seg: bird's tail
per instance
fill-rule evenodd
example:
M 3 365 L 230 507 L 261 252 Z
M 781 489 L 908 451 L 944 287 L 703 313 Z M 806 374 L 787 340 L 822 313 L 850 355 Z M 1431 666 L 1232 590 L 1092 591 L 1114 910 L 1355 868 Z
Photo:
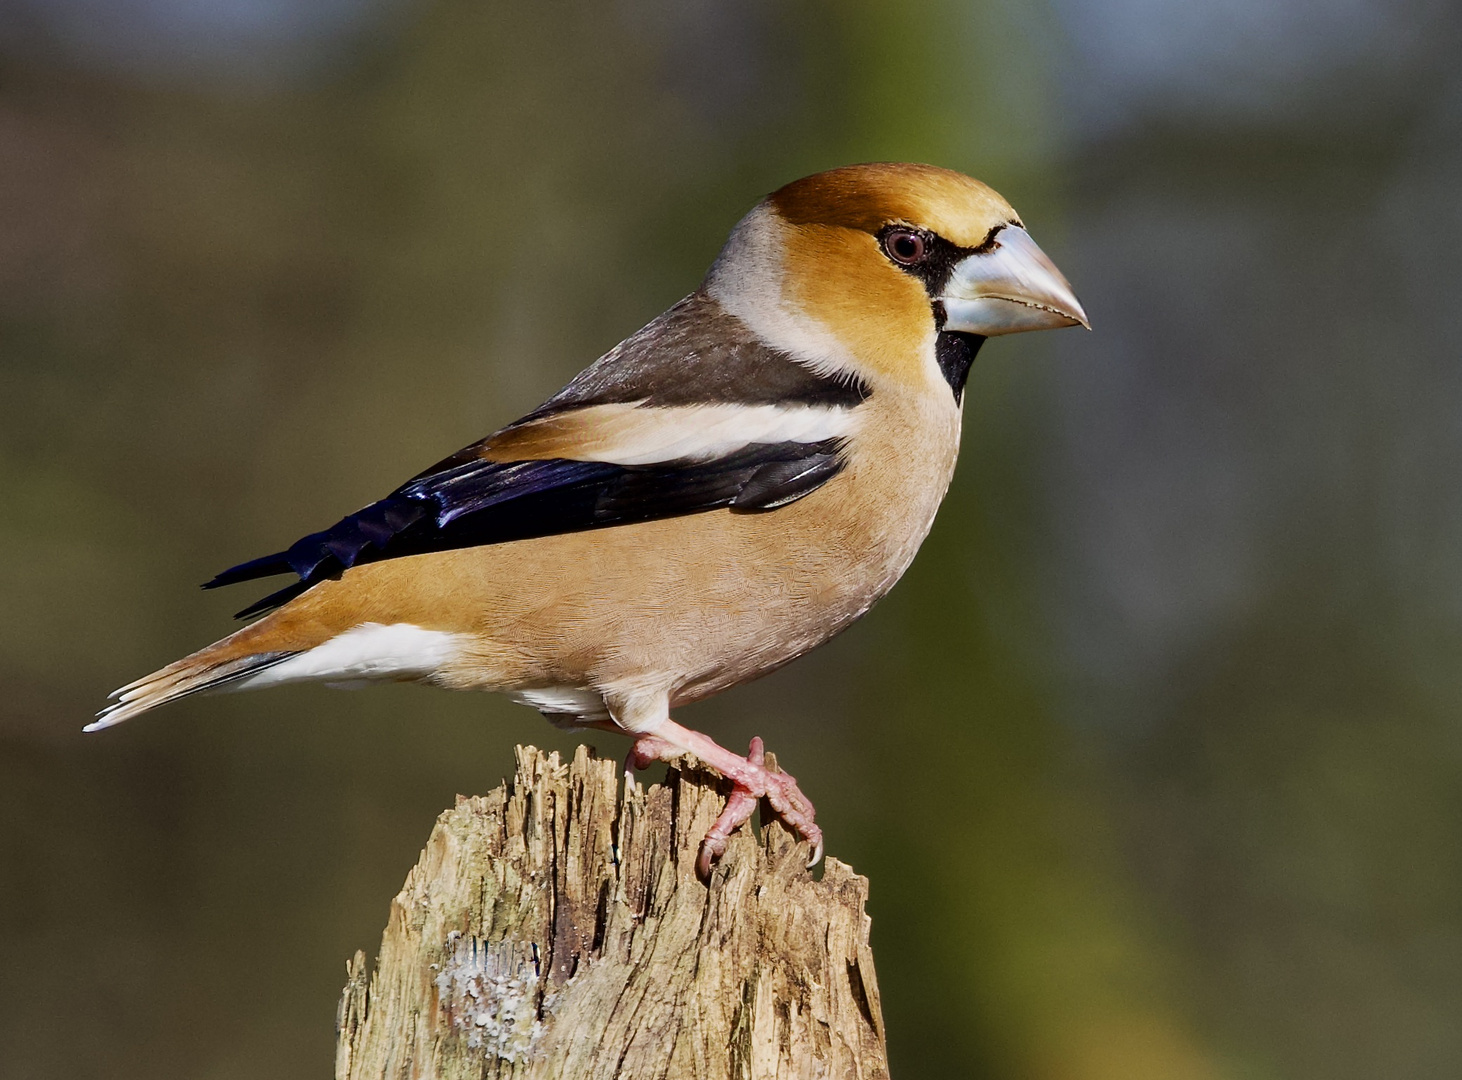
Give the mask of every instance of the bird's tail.
M 258 635 L 249 633 L 260 625 L 255 624 L 114 691 L 109 697 L 113 700 L 84 731 L 91 732 L 108 728 L 165 704 L 190 695 L 237 687 L 243 680 L 298 654 L 299 650 L 280 650 L 252 651 L 263 642 L 249 641 Z

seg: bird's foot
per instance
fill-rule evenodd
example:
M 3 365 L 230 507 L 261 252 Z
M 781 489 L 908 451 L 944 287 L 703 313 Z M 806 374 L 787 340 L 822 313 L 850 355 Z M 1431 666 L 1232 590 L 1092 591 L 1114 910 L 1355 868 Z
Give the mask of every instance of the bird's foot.
M 812 846 L 808 867 L 814 866 L 823 856 L 822 830 L 814 822 L 815 809 L 789 773 L 769 771 L 765 766 L 764 744 L 760 737 L 753 737 L 746 758 L 738 760 L 738 765 L 720 769 L 735 785 L 721 814 L 703 839 L 696 867 L 702 877 L 708 877 L 713 863 L 724 854 L 730 834 L 748 821 L 759 799 L 766 798 L 783 822 Z
M 766 768 L 764 745 L 759 737 L 752 739 L 747 757 L 737 755 L 702 735 L 669 721 L 653 735 L 639 736 L 626 761 L 626 769 L 643 768 L 655 761 L 672 759 L 687 750 L 731 781 L 734 787 L 721 814 L 703 839 L 697 862 L 697 872 L 708 879 L 712 864 L 725 852 L 730 835 L 749 820 L 759 799 L 766 798 L 781 820 L 812 847 L 809 868 L 821 860 L 823 852 L 822 830 L 815 824 L 815 809 L 790 774 Z

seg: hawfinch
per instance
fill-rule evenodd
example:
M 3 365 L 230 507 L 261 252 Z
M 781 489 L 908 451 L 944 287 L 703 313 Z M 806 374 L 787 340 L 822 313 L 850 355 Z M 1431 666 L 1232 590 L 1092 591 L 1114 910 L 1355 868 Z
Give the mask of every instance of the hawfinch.
M 598 359 L 532 413 L 418 473 L 389 495 L 280 551 L 223 571 L 206 588 L 292 573 L 297 579 L 239 613 L 262 617 L 229 636 L 119 690 L 88 731 L 106 728 L 189 694 L 305 682 L 415 681 L 451 689 L 499 691 L 558 722 L 620 731 L 634 740 L 629 762 L 639 767 L 688 752 L 732 781 L 733 793 L 699 852 L 702 875 L 763 796 L 820 858 L 822 834 L 793 776 L 766 768 L 759 738 L 744 758 L 670 719 L 671 710 L 766 674 L 830 639 L 868 611 L 907 570 L 950 483 L 960 441 L 962 391 L 974 357 L 987 336 L 1088 323 L 1073 291 L 1001 195 L 964 174 L 913 164 L 867 164 L 836 169 L 790 183 L 761 201 L 738 223 L 699 288 Z

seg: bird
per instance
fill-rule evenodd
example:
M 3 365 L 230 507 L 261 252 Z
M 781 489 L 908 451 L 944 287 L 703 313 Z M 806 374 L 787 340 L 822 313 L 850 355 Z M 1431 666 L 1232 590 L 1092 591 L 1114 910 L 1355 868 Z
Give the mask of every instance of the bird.
M 239 612 L 244 628 L 117 690 L 86 731 L 102 730 L 185 696 L 313 681 L 338 686 L 401 681 L 502 693 L 562 726 L 614 731 L 632 739 L 626 770 L 691 754 L 731 783 L 725 807 L 700 844 L 696 869 L 705 878 L 762 797 L 808 847 L 811 867 L 824 851 L 814 808 L 792 775 L 768 766 L 760 737 L 741 755 L 672 720 L 671 711 L 779 669 L 849 627 L 893 587 L 927 535 L 955 471 L 966 377 L 985 339 L 1011 333 L 1090 324 L 1071 287 L 1003 196 L 969 176 L 929 164 L 873 163 L 840 167 L 790 182 L 759 201 L 735 226 L 698 288 L 600 357 L 535 410 L 417 474 L 386 496 L 278 552 L 223 570 L 205 589 L 289 574 L 295 580 Z

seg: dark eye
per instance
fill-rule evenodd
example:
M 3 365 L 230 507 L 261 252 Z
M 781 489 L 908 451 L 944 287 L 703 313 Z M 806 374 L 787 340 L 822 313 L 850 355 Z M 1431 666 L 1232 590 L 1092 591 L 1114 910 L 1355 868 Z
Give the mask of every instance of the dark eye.
M 924 236 L 914 230 L 896 229 L 887 233 L 884 239 L 884 249 L 890 258 L 903 265 L 913 265 L 924 259 L 927 251 L 927 243 Z

